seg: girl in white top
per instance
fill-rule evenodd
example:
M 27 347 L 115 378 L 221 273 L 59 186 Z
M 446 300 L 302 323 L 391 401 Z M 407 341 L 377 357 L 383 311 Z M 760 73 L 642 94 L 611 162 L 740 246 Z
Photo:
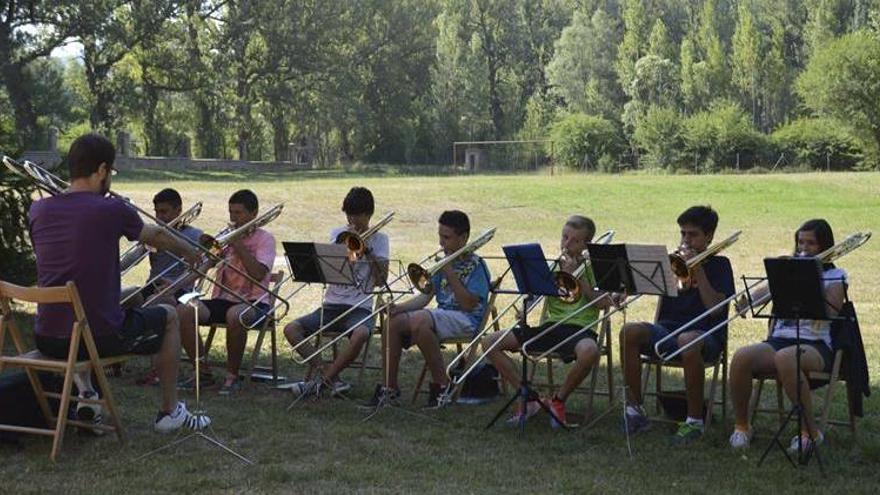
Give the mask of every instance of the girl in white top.
M 748 408 L 751 395 L 753 378 L 760 375 L 775 375 L 782 384 L 788 398 L 794 403 L 797 399 L 797 349 L 796 342 L 797 322 L 793 320 L 771 320 L 770 337 L 764 342 L 740 348 L 735 354 L 731 363 L 730 384 L 736 419 L 735 429 L 729 440 L 733 448 L 744 448 L 749 446 L 752 433 L 748 416 Z M 830 321 L 800 320 L 801 351 L 800 364 L 801 401 L 803 412 L 802 432 L 791 440 L 790 449 L 797 451 L 799 441 L 805 451 L 822 442 L 825 436 L 817 427 L 812 409 L 808 372 L 831 369 L 833 358 L 830 334 Z M 795 256 L 815 256 L 834 245 L 833 232 L 828 222 L 823 219 L 814 219 L 806 222 L 795 232 Z M 838 312 L 844 301 L 846 273 L 829 262 L 823 266 L 823 274 L 827 313 L 833 316 Z

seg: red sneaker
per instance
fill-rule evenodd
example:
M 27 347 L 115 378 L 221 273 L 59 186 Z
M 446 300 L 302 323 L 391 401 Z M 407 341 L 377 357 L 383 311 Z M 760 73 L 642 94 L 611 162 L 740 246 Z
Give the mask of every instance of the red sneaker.
M 546 403 L 553 414 L 550 419 L 551 425 L 554 428 L 559 428 L 567 424 L 566 415 L 565 403 L 556 397 L 555 397 L 547 403 Z M 557 418 L 559 422 L 556 421 Z
M 159 379 L 158 372 L 155 368 L 151 368 L 145 375 L 137 379 L 136 382 L 137 385 L 146 386 L 159 386 Z

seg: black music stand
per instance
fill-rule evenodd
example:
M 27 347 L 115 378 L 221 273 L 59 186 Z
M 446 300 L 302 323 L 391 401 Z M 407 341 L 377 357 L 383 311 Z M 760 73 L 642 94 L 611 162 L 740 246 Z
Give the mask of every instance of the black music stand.
M 675 285 L 676 279 L 672 273 L 668 256 L 664 246 L 650 246 L 619 244 L 588 244 L 588 250 L 598 289 L 609 292 L 619 292 L 634 295 L 629 304 L 644 295 L 653 295 L 666 296 L 678 289 Z M 626 395 L 627 387 L 624 379 L 622 389 L 622 405 L 623 421 L 628 453 L 632 458 L 632 452 L 626 414 Z M 623 354 L 621 356 L 621 369 L 625 366 Z
M 282 244 L 293 281 L 308 285 L 314 283 L 322 284 L 325 289 L 327 284 L 348 285 L 357 285 L 352 265 L 348 253 L 347 247 L 343 244 L 331 244 L 307 242 L 292 242 L 286 241 Z M 278 389 L 288 389 L 296 384 L 286 383 L 277 386 Z
M 793 417 L 797 419 L 797 435 L 801 437 L 801 426 L 803 422 L 803 411 L 801 397 L 801 346 L 800 329 L 801 319 L 829 321 L 835 319 L 827 314 L 821 261 L 813 257 L 802 258 L 765 258 L 764 262 L 773 304 L 771 315 L 755 315 L 759 318 L 780 319 L 794 319 L 796 331 L 796 362 L 797 384 L 796 399 L 788 414 L 759 460 L 758 467 L 762 464 L 772 448 L 777 445 L 793 466 L 808 464 L 811 457 L 814 453 L 821 472 L 824 473 L 818 446 L 813 438 L 813 448 L 805 453 L 803 449 L 803 442 L 798 442 L 797 465 L 779 439 Z
M 518 289 L 514 291 L 495 291 L 501 293 L 525 295 L 523 299 L 523 307 L 518 324 L 524 328 L 527 324 L 527 313 L 532 298 L 538 296 L 559 297 L 559 289 L 556 284 L 548 266 L 547 261 L 539 244 L 526 244 L 522 245 L 502 246 L 515 280 Z M 515 393 L 496 414 L 485 428 L 490 429 L 517 399 L 521 400 L 521 413 L 519 420 L 520 431 L 524 431 L 527 409 L 527 405 L 530 400 L 536 400 L 540 407 L 553 418 L 556 423 L 568 430 L 568 425 L 561 421 L 545 403 L 538 399 L 538 395 L 530 386 L 528 376 L 528 357 L 521 348 L 522 357 L 521 380 L 520 385 Z

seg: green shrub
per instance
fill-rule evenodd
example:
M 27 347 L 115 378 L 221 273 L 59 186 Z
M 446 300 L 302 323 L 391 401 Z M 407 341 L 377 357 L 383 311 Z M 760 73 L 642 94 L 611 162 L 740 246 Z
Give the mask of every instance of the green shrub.
M 736 103 L 723 100 L 712 102 L 709 108 L 686 119 L 684 123 L 684 140 L 687 154 L 691 165 L 703 172 L 716 172 L 724 168 L 750 168 L 770 157 L 773 151 L 771 142 L 753 126 L 751 117 Z
M 578 113 L 566 116 L 552 125 L 550 135 L 553 142 L 552 154 L 555 162 L 565 167 L 577 169 L 586 166 L 590 166 L 598 168 L 600 164 L 604 167 L 613 162 L 620 149 L 620 137 L 618 131 L 612 122 L 600 117 Z
M 772 139 L 780 149 L 786 154 L 793 165 L 800 165 L 815 169 L 825 169 L 829 167 L 834 170 L 848 170 L 856 167 L 862 163 L 864 156 L 864 146 L 845 125 L 829 119 L 819 118 L 804 118 L 792 122 L 779 129 L 772 134 Z
M 30 207 L 32 191 L 28 182 L 13 175 L 0 166 L 0 209 L 3 213 L 0 217 L 0 279 L 11 282 L 24 285 L 32 285 L 36 277 L 34 258 L 29 240 L 27 220 L 27 214 Z
M 642 168 L 673 171 L 686 166 L 686 157 L 684 148 L 682 120 L 680 114 L 670 107 L 652 106 L 641 117 L 636 120 L 633 138 L 638 146 L 644 153 L 641 159 Z

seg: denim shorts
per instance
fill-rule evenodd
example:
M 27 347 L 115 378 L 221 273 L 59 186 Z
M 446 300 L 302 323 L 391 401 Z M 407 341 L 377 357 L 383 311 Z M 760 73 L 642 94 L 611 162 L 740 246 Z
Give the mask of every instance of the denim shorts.
M 816 341 L 801 339 L 801 346 L 808 346 L 817 350 L 824 362 L 824 372 L 830 372 L 833 366 L 834 352 L 827 345 L 824 341 Z M 797 345 L 797 339 L 787 338 L 771 337 L 764 342 L 772 347 L 777 352 L 785 348 Z
M 672 333 L 673 330 L 669 330 L 663 321 L 653 324 L 649 324 L 651 330 L 650 343 L 648 347 L 643 346 L 641 350 L 641 354 L 659 358 L 655 350 L 655 345 L 665 337 Z M 723 347 L 723 343 L 720 334 L 716 333 L 707 337 L 702 340 L 702 355 L 705 362 L 713 362 L 719 357 Z M 679 347 L 675 338 L 667 340 L 661 347 L 661 350 L 664 355 L 668 355 L 676 351 Z M 680 360 L 680 353 L 675 360 Z M 694 330 L 700 331 L 698 328 Z
M 347 311 L 346 315 L 325 330 L 332 333 L 341 333 L 356 325 L 365 326 L 372 335 L 375 322 L 375 315 L 370 316 L 371 311 L 363 307 L 358 307 L 351 310 L 352 306 L 341 304 L 326 304 L 310 313 L 295 320 L 302 328 L 305 336 L 313 335 L 322 325 L 326 325 L 334 320 Z

